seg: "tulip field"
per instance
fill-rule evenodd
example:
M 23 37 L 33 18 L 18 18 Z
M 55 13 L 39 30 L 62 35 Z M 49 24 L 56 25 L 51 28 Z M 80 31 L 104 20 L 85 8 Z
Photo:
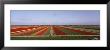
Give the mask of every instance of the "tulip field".
M 10 33 L 11 39 L 12 40 L 100 40 L 100 26 L 98 25 L 11 25 Z

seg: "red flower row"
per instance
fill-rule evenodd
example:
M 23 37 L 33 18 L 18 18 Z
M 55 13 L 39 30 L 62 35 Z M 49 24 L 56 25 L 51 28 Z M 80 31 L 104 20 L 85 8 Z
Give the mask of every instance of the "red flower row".
M 54 31 L 56 35 L 64 35 L 66 34 L 58 29 L 60 28 L 54 27 L 53 26 L 53 31 Z

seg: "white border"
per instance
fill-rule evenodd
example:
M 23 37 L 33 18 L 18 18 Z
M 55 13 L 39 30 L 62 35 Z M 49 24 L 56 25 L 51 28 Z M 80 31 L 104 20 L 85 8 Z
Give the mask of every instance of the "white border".
M 4 14 L 5 18 L 4 16 L 5 26 L 5 33 L 4 37 L 5 41 L 4 43 L 5 47 L 107 47 L 107 5 L 105 4 L 86 4 L 88 5 L 84 4 L 79 5 L 81 4 L 44 4 L 46 5 L 42 4 L 6 4 L 4 5 L 5 7 L 4 9 L 5 13 L 4 11 L 5 16 Z M 100 32 L 100 38 L 102 39 L 98 40 L 10 40 L 10 10 L 100 10 L 100 25 L 101 31 L 100 29 L 101 34 Z

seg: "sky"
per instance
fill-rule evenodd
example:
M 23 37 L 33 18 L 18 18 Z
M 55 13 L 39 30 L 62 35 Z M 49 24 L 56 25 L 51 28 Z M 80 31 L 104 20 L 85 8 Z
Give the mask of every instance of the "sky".
M 11 10 L 11 25 L 100 25 L 100 10 Z

